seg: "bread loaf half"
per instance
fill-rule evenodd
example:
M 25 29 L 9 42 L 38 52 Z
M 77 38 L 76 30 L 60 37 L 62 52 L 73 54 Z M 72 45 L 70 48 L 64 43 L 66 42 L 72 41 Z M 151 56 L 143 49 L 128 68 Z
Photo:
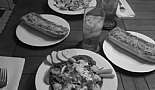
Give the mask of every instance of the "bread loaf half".
M 108 38 L 108 42 L 109 41 L 123 49 L 137 56 L 143 60 L 143 61 L 152 62 L 150 63 L 155 63 L 155 44 L 149 42 L 143 39 L 133 35 L 118 27 L 114 28 L 113 30 L 109 32 L 108 36 L 107 40 Z
M 33 29 L 38 31 L 55 39 L 59 39 L 65 36 L 69 31 L 69 30 L 68 28 L 61 25 L 57 25 L 56 23 L 49 21 L 40 16 L 41 15 L 33 12 L 32 12 L 30 13 L 29 13 L 25 15 L 21 18 L 22 22 L 23 23 L 33 28 Z

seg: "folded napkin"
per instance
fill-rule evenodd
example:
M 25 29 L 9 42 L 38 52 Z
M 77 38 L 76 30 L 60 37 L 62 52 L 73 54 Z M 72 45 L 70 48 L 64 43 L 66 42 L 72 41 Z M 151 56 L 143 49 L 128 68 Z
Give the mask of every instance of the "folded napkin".
M 132 9 L 126 0 L 119 0 L 120 2 L 118 5 L 116 12 L 116 15 L 119 17 L 134 17 L 135 15 L 134 11 Z M 122 6 L 126 9 L 122 10 L 120 8 L 120 3 L 122 3 Z
M 0 68 L 7 68 L 7 74 L 8 72 L 7 76 L 8 78 L 8 82 L 7 86 L 2 89 L 3 90 L 18 90 L 18 87 L 20 79 L 22 74 L 23 68 L 25 61 L 25 59 L 24 58 L 10 57 L 0 56 Z

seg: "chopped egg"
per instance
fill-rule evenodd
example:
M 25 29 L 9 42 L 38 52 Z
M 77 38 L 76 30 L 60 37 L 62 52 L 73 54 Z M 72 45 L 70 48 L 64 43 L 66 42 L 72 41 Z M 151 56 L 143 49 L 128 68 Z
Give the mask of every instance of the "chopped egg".
M 75 63 L 74 62 L 74 66 L 76 69 L 80 74 L 82 76 L 86 78 L 86 80 L 93 80 L 92 77 L 92 75 L 88 73 L 90 72 L 85 68 L 83 67 L 88 65 L 88 62 L 86 62 L 83 60 L 78 60 L 81 62 L 79 64 Z

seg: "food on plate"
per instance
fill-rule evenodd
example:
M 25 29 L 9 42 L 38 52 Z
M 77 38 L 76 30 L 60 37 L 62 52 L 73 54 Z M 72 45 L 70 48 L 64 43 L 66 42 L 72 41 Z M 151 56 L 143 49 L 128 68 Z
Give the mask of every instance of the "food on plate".
M 78 55 L 71 57 L 74 58 L 76 60 L 86 60 L 84 61 L 88 62 L 88 64 L 92 66 L 95 65 L 96 65 L 96 63 L 90 56 L 84 55 Z
M 74 50 L 67 49 L 63 50 L 62 51 L 62 55 L 66 58 L 68 59 L 77 54 L 78 53 Z
M 70 58 L 77 54 L 78 53 L 74 50 L 65 49 L 65 50 L 56 51 L 52 51 L 50 55 L 47 56 L 47 59 L 50 64 L 55 63 L 61 63 L 59 62 L 63 61 L 61 62 L 68 61 L 68 59 L 72 59 Z
M 47 55 L 46 59 L 49 63 L 50 64 L 54 63 L 52 61 L 51 55 Z
M 108 36 L 108 41 L 112 42 L 113 43 L 123 49 L 137 56 L 143 60 L 144 61 L 148 62 L 155 63 L 155 44 L 149 42 L 143 39 L 133 35 L 118 27 L 115 28 L 111 31 L 110 32 Z
M 64 57 L 62 53 L 64 52 L 62 51 L 58 51 L 56 57 L 57 55 L 58 60 L 62 61 L 66 61 L 69 60 L 65 57 Z
M 83 9 L 84 7 L 88 7 L 90 2 L 93 0 L 54 0 L 55 2 L 54 6 L 55 6 L 61 10 L 75 11 Z
M 57 55 L 57 51 L 53 51 L 51 54 L 51 58 L 54 64 L 55 63 L 60 63 L 62 61 L 58 60 Z
M 57 56 L 59 51 L 54 51 L 51 53 L 56 52 L 56 55 L 54 54 L 50 54 L 51 58 L 50 59 L 49 54 L 47 57 L 48 61 L 52 64 L 51 65 L 48 71 L 49 73 L 49 75 L 47 75 L 49 79 L 46 78 L 46 82 L 51 86 L 52 90 L 101 90 L 102 86 L 103 82 L 104 83 L 103 79 L 106 78 L 107 78 L 111 79 L 115 77 L 113 73 L 112 75 L 112 69 L 106 69 L 103 67 L 99 67 L 97 66 L 95 61 L 91 56 L 85 55 L 79 55 L 75 54 L 73 55 L 69 58 L 67 58 L 67 61 L 63 61 L 59 59 L 56 56 Z M 55 57 L 61 62 L 55 62 L 53 59 L 55 58 Z M 67 51 L 69 54 L 69 50 L 66 49 Z M 63 49 L 61 53 L 58 54 L 62 54 L 63 50 L 64 51 Z M 48 60 L 53 60 L 51 61 Z M 64 56 L 63 58 L 65 58 Z
M 64 37 L 69 31 L 69 29 L 68 28 L 61 25 L 56 24 L 56 23 L 43 18 L 43 17 L 36 13 L 32 12 L 30 13 L 29 13 L 25 15 L 21 18 L 22 22 L 22 24 L 23 22 L 25 26 L 26 25 L 34 29 L 35 30 L 40 32 L 55 39 L 59 39 Z

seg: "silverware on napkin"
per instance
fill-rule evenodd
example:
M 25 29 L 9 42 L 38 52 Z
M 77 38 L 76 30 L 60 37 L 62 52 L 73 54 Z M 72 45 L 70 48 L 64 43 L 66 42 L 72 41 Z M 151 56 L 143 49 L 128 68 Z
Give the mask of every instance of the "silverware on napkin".
M 2 88 L 6 86 L 7 84 L 7 69 L 5 68 L 0 68 L 0 88 Z
M 119 8 L 121 12 L 124 12 L 125 11 L 125 7 L 124 6 L 120 0 L 118 0 L 119 5 L 120 7 Z

